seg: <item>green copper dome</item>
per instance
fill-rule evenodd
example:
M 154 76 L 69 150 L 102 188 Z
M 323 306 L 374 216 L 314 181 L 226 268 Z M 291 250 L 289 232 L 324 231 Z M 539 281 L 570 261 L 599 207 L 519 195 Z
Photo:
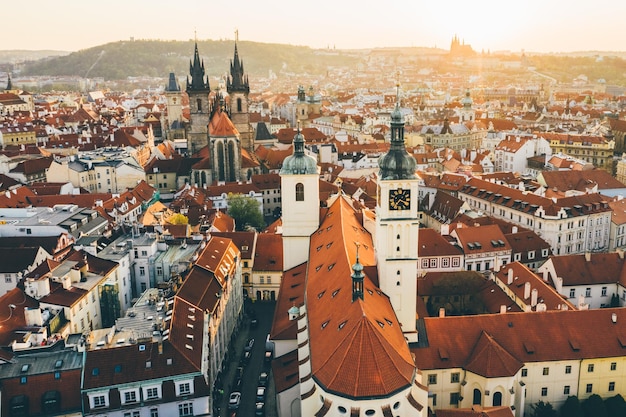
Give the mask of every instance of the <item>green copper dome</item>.
M 391 145 L 389 151 L 379 159 L 379 179 L 385 180 L 408 179 L 415 178 L 416 162 L 414 158 L 406 150 L 404 140 L 404 118 L 397 101 L 395 108 L 391 114 Z
M 293 144 L 294 150 L 293 154 L 285 158 L 279 174 L 318 174 L 316 159 L 304 153 L 304 147 L 305 139 L 299 129 L 294 137 Z

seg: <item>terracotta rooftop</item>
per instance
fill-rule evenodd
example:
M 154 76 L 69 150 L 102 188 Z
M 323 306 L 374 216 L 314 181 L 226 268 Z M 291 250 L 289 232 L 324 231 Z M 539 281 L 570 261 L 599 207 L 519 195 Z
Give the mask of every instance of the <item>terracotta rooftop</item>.
M 423 319 L 427 342 L 411 349 L 416 359 L 416 364 L 421 370 L 438 369 L 464 368 L 470 361 L 474 347 L 485 332 L 515 359 L 524 363 L 616 357 L 623 356 L 626 351 L 626 330 L 624 326 L 616 325 L 612 320 L 612 314 L 616 315 L 616 323 L 626 320 L 626 315 L 623 309 L 597 309 L 593 310 L 575 310 L 526 313 L 514 313 L 437 318 L 427 318 Z
M 162 342 L 162 353 L 159 352 L 158 342 L 142 343 L 106 349 L 92 350 L 87 351 L 85 359 L 83 389 L 90 389 L 120 385 L 140 381 L 171 377 L 187 374 L 195 374 L 200 371 L 182 355 L 167 341 Z M 146 366 L 149 361 L 150 367 Z
M 386 394 L 408 386 L 413 382 L 415 368 L 406 342 L 388 297 L 377 288 L 367 274 L 372 270 L 366 267 L 375 265 L 375 254 L 371 235 L 362 227 L 346 198 L 340 197 L 329 208 L 320 228 L 312 235 L 306 284 L 308 325 L 310 340 L 312 375 L 327 390 L 353 398 L 374 397 Z M 359 259 L 365 268 L 364 298 L 352 302 L 352 266 L 356 261 L 356 246 L 354 242 L 360 242 Z

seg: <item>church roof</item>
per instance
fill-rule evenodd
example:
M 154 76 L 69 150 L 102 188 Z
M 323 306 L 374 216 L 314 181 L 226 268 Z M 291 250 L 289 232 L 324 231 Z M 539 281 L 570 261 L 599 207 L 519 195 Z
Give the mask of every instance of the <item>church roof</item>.
M 212 136 L 220 136 L 224 137 L 233 136 L 240 136 L 238 131 L 228 116 L 226 112 L 219 110 L 214 114 L 209 123 L 209 134 Z
M 345 198 L 340 197 L 329 208 L 318 231 L 312 235 L 306 285 L 306 294 L 311 355 L 312 376 L 327 390 L 351 398 L 368 398 L 384 396 L 411 385 L 414 377 L 415 366 L 389 298 L 374 285 L 371 275 L 374 271 L 375 255 L 372 237 L 361 225 L 354 210 Z M 360 242 L 359 259 L 365 268 L 363 300 L 352 301 L 352 266 L 356 260 L 356 246 L 354 242 Z

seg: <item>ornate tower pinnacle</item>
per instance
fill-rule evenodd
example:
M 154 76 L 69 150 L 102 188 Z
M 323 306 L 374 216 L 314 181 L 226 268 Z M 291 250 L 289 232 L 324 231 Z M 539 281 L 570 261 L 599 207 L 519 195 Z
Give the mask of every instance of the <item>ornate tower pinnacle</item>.
M 190 61 L 190 69 L 191 81 L 187 77 L 187 91 L 196 91 L 194 92 L 210 91 L 210 87 L 208 79 L 205 75 L 205 69 L 203 60 L 200 59 L 198 49 L 198 45 L 196 40 L 195 45 L 193 62 Z
M 397 84 L 397 95 L 395 107 L 391 114 L 391 135 L 390 148 L 387 154 L 383 155 L 379 162 L 380 171 L 379 176 L 380 180 L 393 179 L 410 179 L 415 178 L 416 160 L 406 151 L 404 139 L 404 117 L 400 108 L 400 103 L 399 84 Z
M 359 242 L 355 242 L 356 250 L 356 260 L 352 267 L 353 272 L 351 276 L 352 280 L 352 300 L 353 302 L 359 299 L 363 300 L 364 295 L 363 286 L 364 275 L 363 274 L 363 265 L 359 261 L 359 257 L 358 253 L 360 244 Z
M 248 94 L 250 89 L 247 75 L 244 75 L 244 70 L 243 61 L 239 57 L 237 43 L 237 39 L 235 42 L 234 56 L 230 63 L 230 74 L 227 79 L 227 90 L 228 94 L 233 94 L 231 93 L 238 92 Z M 238 30 L 236 33 L 238 39 Z

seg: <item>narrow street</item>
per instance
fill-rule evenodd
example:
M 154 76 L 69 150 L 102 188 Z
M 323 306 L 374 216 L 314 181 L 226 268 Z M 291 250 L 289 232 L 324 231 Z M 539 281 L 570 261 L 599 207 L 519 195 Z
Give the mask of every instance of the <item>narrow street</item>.
M 230 356 L 228 368 L 224 371 L 224 394 L 219 402 L 221 409 L 218 415 L 222 417 L 249 416 L 255 416 L 256 393 L 259 375 L 263 372 L 267 372 L 269 376 L 265 397 L 265 416 L 272 417 L 277 416 L 275 390 L 270 365 L 265 359 L 266 341 L 271 328 L 275 306 L 275 302 L 267 301 L 254 302 L 246 301 L 244 309 L 246 314 L 234 344 L 233 351 Z M 241 401 L 238 409 L 234 410 L 228 408 L 228 400 L 230 393 L 236 391 L 241 392 Z M 249 359 L 244 358 L 245 347 L 250 338 L 255 340 L 251 350 Z M 239 366 L 243 368 L 243 373 L 240 386 L 237 386 L 237 375 Z M 251 325 L 251 321 L 256 318 L 257 322 L 256 326 Z

